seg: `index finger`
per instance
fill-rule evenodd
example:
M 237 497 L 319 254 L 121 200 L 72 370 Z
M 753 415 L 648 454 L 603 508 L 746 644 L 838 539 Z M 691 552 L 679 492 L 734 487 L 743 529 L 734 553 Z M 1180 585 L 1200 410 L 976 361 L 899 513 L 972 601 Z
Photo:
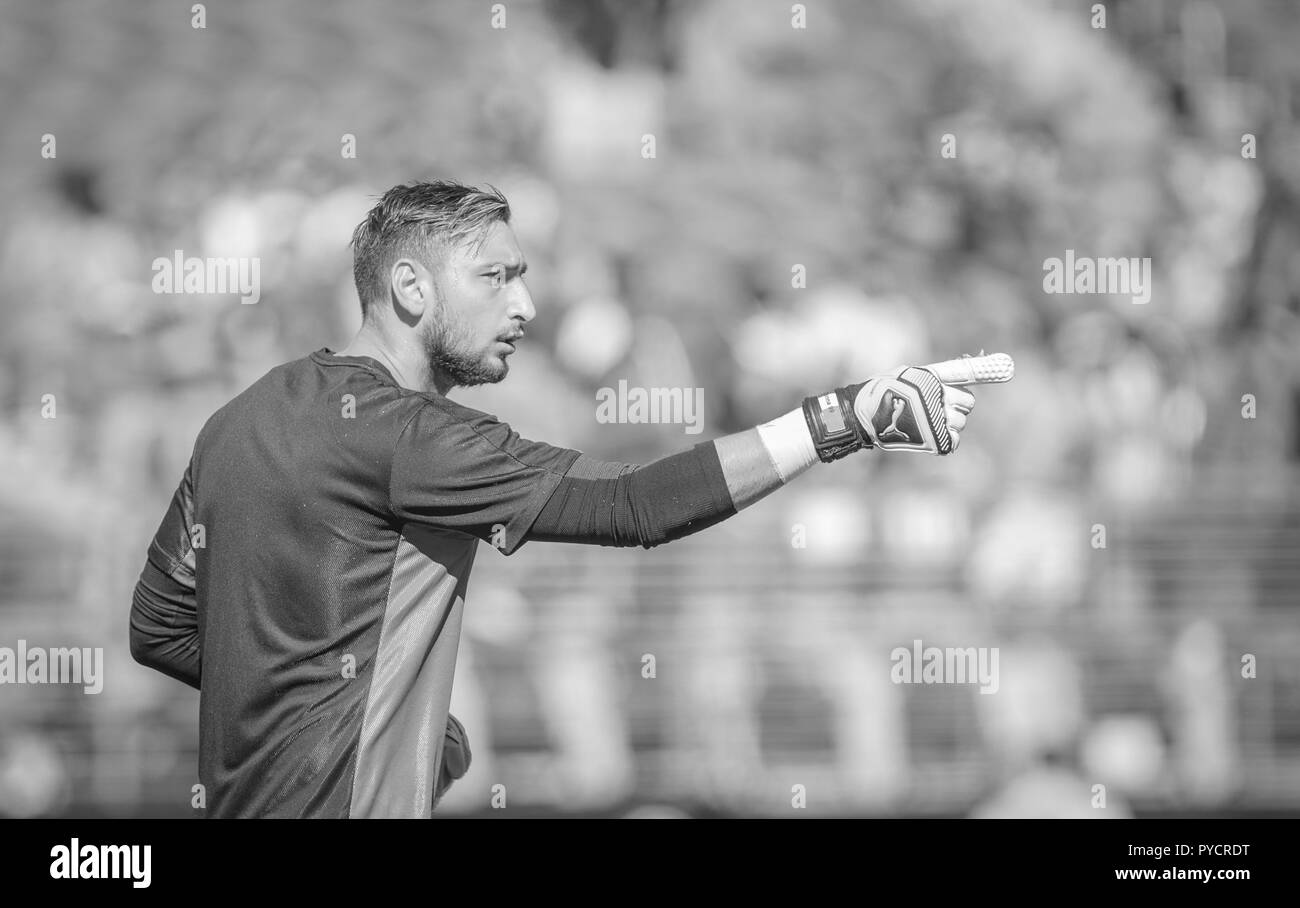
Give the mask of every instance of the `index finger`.
M 1009 355 L 1002 353 L 984 355 L 965 356 L 922 367 L 932 372 L 946 385 L 960 385 L 1007 382 L 1014 376 L 1014 362 Z

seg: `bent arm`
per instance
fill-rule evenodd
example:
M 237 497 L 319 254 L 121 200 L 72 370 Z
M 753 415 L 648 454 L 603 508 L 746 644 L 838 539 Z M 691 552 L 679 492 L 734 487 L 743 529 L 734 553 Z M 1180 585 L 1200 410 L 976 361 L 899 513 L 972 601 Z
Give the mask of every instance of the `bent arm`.
M 130 615 L 130 651 L 136 661 L 196 688 L 200 687 L 201 660 L 196 599 L 195 559 L 190 533 L 193 516 L 191 471 L 187 468 L 169 507 L 149 547 L 146 562 L 134 591 Z
M 651 547 L 689 535 L 716 524 L 774 491 L 816 462 L 817 456 L 801 410 L 755 428 L 728 435 L 642 466 L 598 461 L 584 455 L 572 466 L 526 535 L 532 540 Z
M 130 621 L 130 651 L 136 661 L 196 688 L 200 687 L 201 657 L 193 586 L 181 582 L 158 567 L 151 557 L 147 562 L 134 590 Z

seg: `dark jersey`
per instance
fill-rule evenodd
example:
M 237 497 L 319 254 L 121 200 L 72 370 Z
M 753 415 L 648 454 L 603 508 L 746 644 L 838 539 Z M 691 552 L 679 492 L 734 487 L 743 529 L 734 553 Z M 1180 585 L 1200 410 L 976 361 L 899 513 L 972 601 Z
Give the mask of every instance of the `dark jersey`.
M 199 779 L 206 789 L 208 816 L 425 817 L 432 812 L 441 759 L 467 583 L 479 539 L 512 554 L 566 473 L 582 457 L 578 451 L 525 440 L 493 417 L 434 395 L 402 389 L 376 360 L 322 351 L 276 368 L 216 413 L 202 429 L 181 485 L 149 550 L 146 578 L 181 589 L 182 611 L 142 616 L 141 625 L 160 635 L 164 626 L 196 616 L 193 632 L 165 636 L 170 673 L 201 687 Z

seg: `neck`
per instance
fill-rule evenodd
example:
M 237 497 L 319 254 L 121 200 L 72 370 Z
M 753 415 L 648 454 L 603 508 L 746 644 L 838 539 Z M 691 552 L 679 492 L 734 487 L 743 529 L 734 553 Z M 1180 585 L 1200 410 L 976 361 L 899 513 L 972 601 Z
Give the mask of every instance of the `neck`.
M 454 385 L 430 367 L 422 349 L 413 338 L 408 338 L 405 343 L 389 336 L 379 327 L 367 319 L 349 344 L 337 353 L 346 356 L 365 356 L 375 359 L 387 368 L 399 386 L 409 390 L 446 395 Z

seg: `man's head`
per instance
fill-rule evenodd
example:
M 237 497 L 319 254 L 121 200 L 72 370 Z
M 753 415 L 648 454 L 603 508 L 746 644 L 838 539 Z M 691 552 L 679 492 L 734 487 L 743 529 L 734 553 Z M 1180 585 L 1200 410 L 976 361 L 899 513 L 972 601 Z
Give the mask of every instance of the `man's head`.
M 354 278 L 365 322 L 379 329 L 385 337 L 414 339 L 423 347 L 430 373 L 443 384 L 466 386 L 499 381 L 509 372 L 506 360 L 525 325 L 536 313 L 522 277 L 527 267 L 510 225 L 509 202 L 496 189 L 481 190 L 445 180 L 397 186 L 387 191 L 353 232 Z

